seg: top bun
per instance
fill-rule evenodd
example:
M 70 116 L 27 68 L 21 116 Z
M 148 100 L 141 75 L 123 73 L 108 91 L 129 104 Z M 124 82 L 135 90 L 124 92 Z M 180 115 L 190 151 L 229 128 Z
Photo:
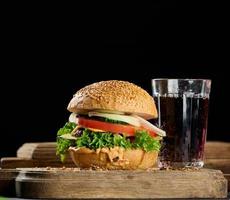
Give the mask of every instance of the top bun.
M 157 118 L 157 112 L 154 100 L 145 90 L 138 86 L 132 83 L 125 81 L 112 80 L 108 81 L 103 81 L 91 84 L 79 90 L 74 96 L 70 102 L 67 109 L 71 112 L 78 113 L 82 113 L 87 112 L 91 110 L 99 110 L 102 112 L 133 114 L 140 116 L 146 119 Z

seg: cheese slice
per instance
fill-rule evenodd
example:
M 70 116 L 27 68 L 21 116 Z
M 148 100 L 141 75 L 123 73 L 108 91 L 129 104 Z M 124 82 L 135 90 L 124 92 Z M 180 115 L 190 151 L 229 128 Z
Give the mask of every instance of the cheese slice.
M 88 129 L 95 132 L 106 132 L 106 131 L 98 129 L 88 128 L 86 129 Z
M 91 128 L 85 127 L 83 127 L 79 125 L 78 124 L 74 130 L 81 128 L 85 128 L 92 131 L 97 132 L 106 132 L 106 131 L 98 129 Z M 72 130 L 72 132 L 73 132 L 73 131 Z

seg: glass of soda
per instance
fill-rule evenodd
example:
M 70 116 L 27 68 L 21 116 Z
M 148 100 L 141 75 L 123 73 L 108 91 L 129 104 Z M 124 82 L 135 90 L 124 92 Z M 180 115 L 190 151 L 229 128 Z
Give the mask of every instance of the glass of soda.
M 159 157 L 159 167 L 164 168 L 170 167 L 174 168 L 193 167 L 201 168 L 204 164 L 204 147 L 206 139 L 208 120 L 208 108 L 211 85 L 211 80 L 203 79 L 152 79 L 153 96 L 158 110 L 158 117 L 156 122 L 160 128 L 166 131 L 166 136 L 162 142 L 162 148 Z

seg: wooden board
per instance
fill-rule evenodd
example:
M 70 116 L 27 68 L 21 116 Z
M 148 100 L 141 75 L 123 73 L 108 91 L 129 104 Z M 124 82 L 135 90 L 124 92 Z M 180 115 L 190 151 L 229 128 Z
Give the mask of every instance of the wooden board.
M 25 143 L 18 149 L 17 153 L 17 157 L 3 158 L 1 160 L 1 167 L 7 169 L 19 168 L 28 167 L 73 167 L 75 166 L 68 155 L 65 163 L 61 163 L 59 159 L 56 155 L 56 142 L 44 142 L 42 143 Z M 222 171 L 224 175 L 229 181 L 230 167 L 230 143 L 222 142 L 207 142 L 205 148 L 205 157 L 206 155 L 205 164 L 204 168 L 218 169 Z M 229 182 L 228 186 L 230 192 L 230 182 Z
M 26 143 L 21 146 L 17 151 L 17 157 L 20 158 L 24 158 L 34 160 L 43 161 L 56 162 L 60 162 L 60 160 L 59 156 L 56 155 L 56 143 L 54 142 L 44 142 L 40 143 Z M 72 163 L 71 157 L 67 155 L 65 163 Z
M 43 142 L 41 143 L 26 143 L 21 146 L 17 151 L 17 157 L 7 157 L 1 158 L 0 166 L 4 169 L 16 168 L 35 167 L 64 167 L 62 166 L 69 167 L 74 167 L 75 165 L 71 159 L 69 155 L 67 155 L 65 163 L 61 162 L 59 157 L 56 154 L 56 143 L 54 142 Z
M 224 174 L 225 177 L 228 181 L 228 189 L 230 192 L 230 143 L 224 142 L 213 141 L 211 142 L 207 142 L 205 146 L 205 163 L 204 167 L 206 168 L 215 169 L 221 170 Z
M 230 174 L 224 174 L 224 177 L 227 179 L 228 183 L 228 190 L 230 196 Z
M 230 159 L 230 143 L 228 142 L 211 141 L 210 142 L 206 142 L 205 147 L 205 155 L 206 159 Z
M 63 163 L 59 161 L 40 160 L 35 160 L 24 158 L 10 157 L 6 157 L 1 159 L 1 168 L 4 169 L 24 168 L 33 167 L 73 167 L 75 166 L 74 163 L 70 162 Z
M 221 171 L 217 170 L 205 169 L 193 171 L 164 170 L 146 171 L 96 171 L 73 169 L 68 169 L 63 170 L 59 169 L 52 169 L 48 170 L 44 168 L 38 169 L 26 168 L 21 170 L 16 180 L 16 191 L 17 197 L 26 198 L 58 198 L 62 199 L 66 198 L 87 199 L 107 199 L 111 198 L 116 199 L 123 199 L 127 198 L 134 199 L 174 198 L 223 198 L 227 197 L 227 181 L 224 177 Z
M 205 164 L 204 166 L 205 168 L 218 169 L 222 171 L 223 172 L 225 173 L 223 174 L 230 174 L 230 159 L 219 159 L 215 158 L 217 159 L 207 159 L 205 160 Z
M 6 169 L 0 169 L 0 195 L 9 196 L 14 196 L 15 193 L 14 180 L 18 172 L 15 168 L 52 167 L 58 167 L 63 168 L 63 166 L 68 167 L 73 167 L 75 166 L 69 157 L 67 157 L 67 162 L 61 163 L 59 159 L 56 155 L 56 144 L 53 142 L 45 142 L 41 143 L 26 143 L 19 148 L 17 152 L 17 157 L 3 158 L 1 160 L 1 167 Z M 230 192 L 230 143 L 220 142 L 207 142 L 205 149 L 205 157 L 206 155 L 205 164 L 206 168 L 220 169 L 224 174 L 225 178 L 229 181 L 228 187 Z
M 17 176 L 19 171 L 15 169 L 0 169 L 0 196 L 14 197 L 16 196 L 15 187 L 15 180 Z

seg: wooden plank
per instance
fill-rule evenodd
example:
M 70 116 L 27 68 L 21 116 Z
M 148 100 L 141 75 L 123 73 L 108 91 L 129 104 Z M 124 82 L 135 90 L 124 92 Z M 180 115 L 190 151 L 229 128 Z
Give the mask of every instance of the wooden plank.
M 221 170 L 224 174 L 230 174 L 230 159 L 206 159 L 205 162 L 205 166 L 203 167 L 213 169 L 217 169 Z
M 15 179 L 18 174 L 18 170 L 12 169 L 0 169 L 0 196 L 14 197 L 16 196 L 15 187 Z
M 22 169 L 17 178 L 16 179 L 16 191 L 17 197 L 26 198 L 59 198 L 63 199 L 67 198 L 86 199 L 106 199 L 110 198 L 115 199 L 123 199 L 127 198 L 134 199 L 174 198 L 223 198 L 227 197 L 227 181 L 224 177 L 221 171 L 217 170 L 205 169 L 193 171 L 166 170 L 144 171 L 99 171 L 72 169 L 68 168 L 64 170 L 56 169 Z
M 60 160 L 59 156 L 56 155 L 56 143 L 54 142 L 44 142 L 40 143 L 26 143 L 21 146 L 18 150 L 17 153 L 17 157 L 22 158 L 37 160 L 43 161 L 46 160 L 60 162 Z M 67 155 L 66 160 L 67 163 L 71 162 L 72 164 L 72 161 L 69 155 Z
M 228 181 L 228 190 L 230 196 L 230 174 L 224 174 L 224 176 Z
M 4 169 L 11 168 L 26 167 L 34 167 L 34 163 L 33 160 L 29 159 L 25 159 L 13 157 L 4 157 L 6 158 L 2 158 L 1 161 L 1 168 Z
M 34 160 L 23 158 L 10 157 L 6 157 L 1 159 L 1 168 L 6 169 L 20 168 L 37 167 L 73 167 L 75 166 L 73 162 L 69 163 L 69 162 L 64 163 L 64 164 L 59 161 L 54 161 L 44 160 L 42 161 L 38 160 Z
M 205 155 L 206 159 L 230 159 L 230 143 L 228 142 L 217 142 L 211 141 L 213 142 L 209 141 L 211 142 L 207 142 L 205 146 Z
M 50 152 L 52 155 L 52 157 L 55 157 L 56 153 L 56 143 L 54 142 L 44 142 L 40 143 L 26 143 L 21 146 L 17 151 L 17 157 L 23 158 L 34 159 L 34 154 L 38 152 L 38 155 L 40 151 L 43 152 Z

